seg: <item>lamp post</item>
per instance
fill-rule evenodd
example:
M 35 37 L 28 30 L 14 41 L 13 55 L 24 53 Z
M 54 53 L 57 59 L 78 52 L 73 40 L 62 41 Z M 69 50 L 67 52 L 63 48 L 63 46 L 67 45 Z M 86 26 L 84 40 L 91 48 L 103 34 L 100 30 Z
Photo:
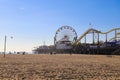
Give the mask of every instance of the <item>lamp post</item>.
M 5 34 L 4 45 L 4 57 L 5 59 L 6 49 L 6 44 L 7 36 Z
M 4 43 L 4 57 L 5 59 L 6 50 L 7 44 L 6 46 L 7 42 L 7 36 L 5 34 Z M 11 35 L 11 40 L 13 38 Z

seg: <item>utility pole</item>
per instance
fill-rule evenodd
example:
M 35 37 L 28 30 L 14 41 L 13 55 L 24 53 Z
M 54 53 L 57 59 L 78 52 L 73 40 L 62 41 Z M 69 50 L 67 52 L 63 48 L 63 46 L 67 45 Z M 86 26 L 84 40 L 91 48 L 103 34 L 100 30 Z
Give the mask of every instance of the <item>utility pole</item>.
M 7 36 L 5 34 L 4 45 L 4 57 L 5 59 L 6 49 L 6 42 Z

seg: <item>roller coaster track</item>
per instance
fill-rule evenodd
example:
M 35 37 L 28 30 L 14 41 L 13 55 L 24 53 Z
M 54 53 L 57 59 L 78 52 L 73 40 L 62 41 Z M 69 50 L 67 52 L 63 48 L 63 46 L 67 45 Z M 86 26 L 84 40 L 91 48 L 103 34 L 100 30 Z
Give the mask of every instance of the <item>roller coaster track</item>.
M 111 41 L 112 41 L 116 39 L 116 38 L 120 38 L 120 37 L 114 37 L 108 40 Z
M 80 40 L 88 34 L 88 33 L 93 32 L 103 34 L 107 34 L 113 31 L 120 30 L 120 28 L 115 28 L 110 30 L 106 32 L 102 32 L 92 28 L 89 29 L 81 36 L 72 44 L 75 45 L 76 45 L 80 42 L 78 41 L 82 41 Z M 119 33 L 118 32 L 118 34 L 119 34 Z
M 107 34 L 111 32 L 116 30 L 120 30 L 120 28 L 116 28 L 112 29 L 106 32 L 101 32 L 101 34 Z
M 91 28 L 89 29 L 80 37 L 78 37 L 80 38 L 76 40 L 73 44 L 73 45 L 77 45 L 81 39 L 87 35 L 88 33 L 92 31 L 93 33 L 93 31 L 97 33 L 101 33 L 101 32 L 95 29 Z

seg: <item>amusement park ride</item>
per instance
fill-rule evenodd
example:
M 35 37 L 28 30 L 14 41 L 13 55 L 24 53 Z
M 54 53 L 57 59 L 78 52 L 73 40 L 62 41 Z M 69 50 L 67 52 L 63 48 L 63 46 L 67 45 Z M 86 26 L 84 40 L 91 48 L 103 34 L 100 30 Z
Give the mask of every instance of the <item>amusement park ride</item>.
M 77 39 L 77 34 L 76 32 L 72 27 L 68 26 L 63 26 L 59 28 L 56 32 L 54 39 L 54 43 L 56 51 L 56 52 L 60 52 L 67 53 L 65 52 L 69 53 L 67 52 L 72 53 L 79 53 L 84 54 L 82 53 L 89 54 L 120 54 L 120 47 L 119 49 L 120 45 L 120 28 L 116 28 L 112 29 L 107 32 L 102 32 L 98 30 L 91 28 L 89 29 L 85 32 Z M 91 34 L 92 32 L 92 42 L 94 43 L 87 43 L 86 40 L 87 38 L 85 37 L 89 34 Z M 103 42 L 101 43 L 100 39 L 100 35 L 105 35 L 105 40 L 106 38 L 105 42 Z M 115 36 L 113 37 L 108 40 L 108 35 L 111 33 L 115 33 L 113 35 Z M 97 34 L 97 42 L 95 42 L 95 34 Z M 83 38 L 84 38 L 85 42 L 84 40 L 84 43 L 80 43 Z
M 109 54 L 109 55 L 111 54 L 120 55 L 120 28 L 115 28 L 110 30 L 106 32 L 102 32 L 98 30 L 91 28 L 89 29 L 85 32 L 78 38 L 76 31 L 72 27 L 68 26 L 63 26 L 59 28 L 56 32 L 54 38 L 54 46 L 49 46 L 49 50 L 44 50 L 45 51 L 59 53 L 68 53 L 83 54 Z M 87 35 L 90 35 L 88 34 L 92 34 L 92 37 L 88 36 L 91 38 L 92 38 L 92 43 L 87 43 Z M 100 36 L 103 35 L 105 36 L 105 41 L 100 41 Z M 113 36 L 112 38 L 108 38 L 108 35 L 111 35 L 111 32 Z M 84 38 L 84 42 L 82 44 L 81 42 Z M 96 36 L 97 34 L 97 41 L 95 40 Z M 39 53 L 39 48 L 37 50 Z M 44 51 L 42 50 L 41 50 L 42 53 Z
M 63 26 L 59 28 L 56 32 L 54 39 L 54 44 L 57 50 L 58 49 L 64 49 L 62 50 L 67 49 L 71 49 L 72 47 L 72 45 L 71 44 L 76 41 L 77 37 L 77 33 L 76 32 L 72 27 L 68 26 Z

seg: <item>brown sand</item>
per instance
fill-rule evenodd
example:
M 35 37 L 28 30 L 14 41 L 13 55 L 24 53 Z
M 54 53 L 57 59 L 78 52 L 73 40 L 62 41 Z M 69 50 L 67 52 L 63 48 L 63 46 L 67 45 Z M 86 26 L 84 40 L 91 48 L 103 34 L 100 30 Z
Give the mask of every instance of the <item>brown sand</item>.
M 36 55 L 32 54 L 22 55 L 8 54 L 10 55 L 6 55 L 6 58 L 3 58 L 3 55 L 0 55 L 0 80 L 120 80 L 120 56 L 114 56 L 96 55 L 79 55 L 59 54 L 54 55 L 42 54 Z

